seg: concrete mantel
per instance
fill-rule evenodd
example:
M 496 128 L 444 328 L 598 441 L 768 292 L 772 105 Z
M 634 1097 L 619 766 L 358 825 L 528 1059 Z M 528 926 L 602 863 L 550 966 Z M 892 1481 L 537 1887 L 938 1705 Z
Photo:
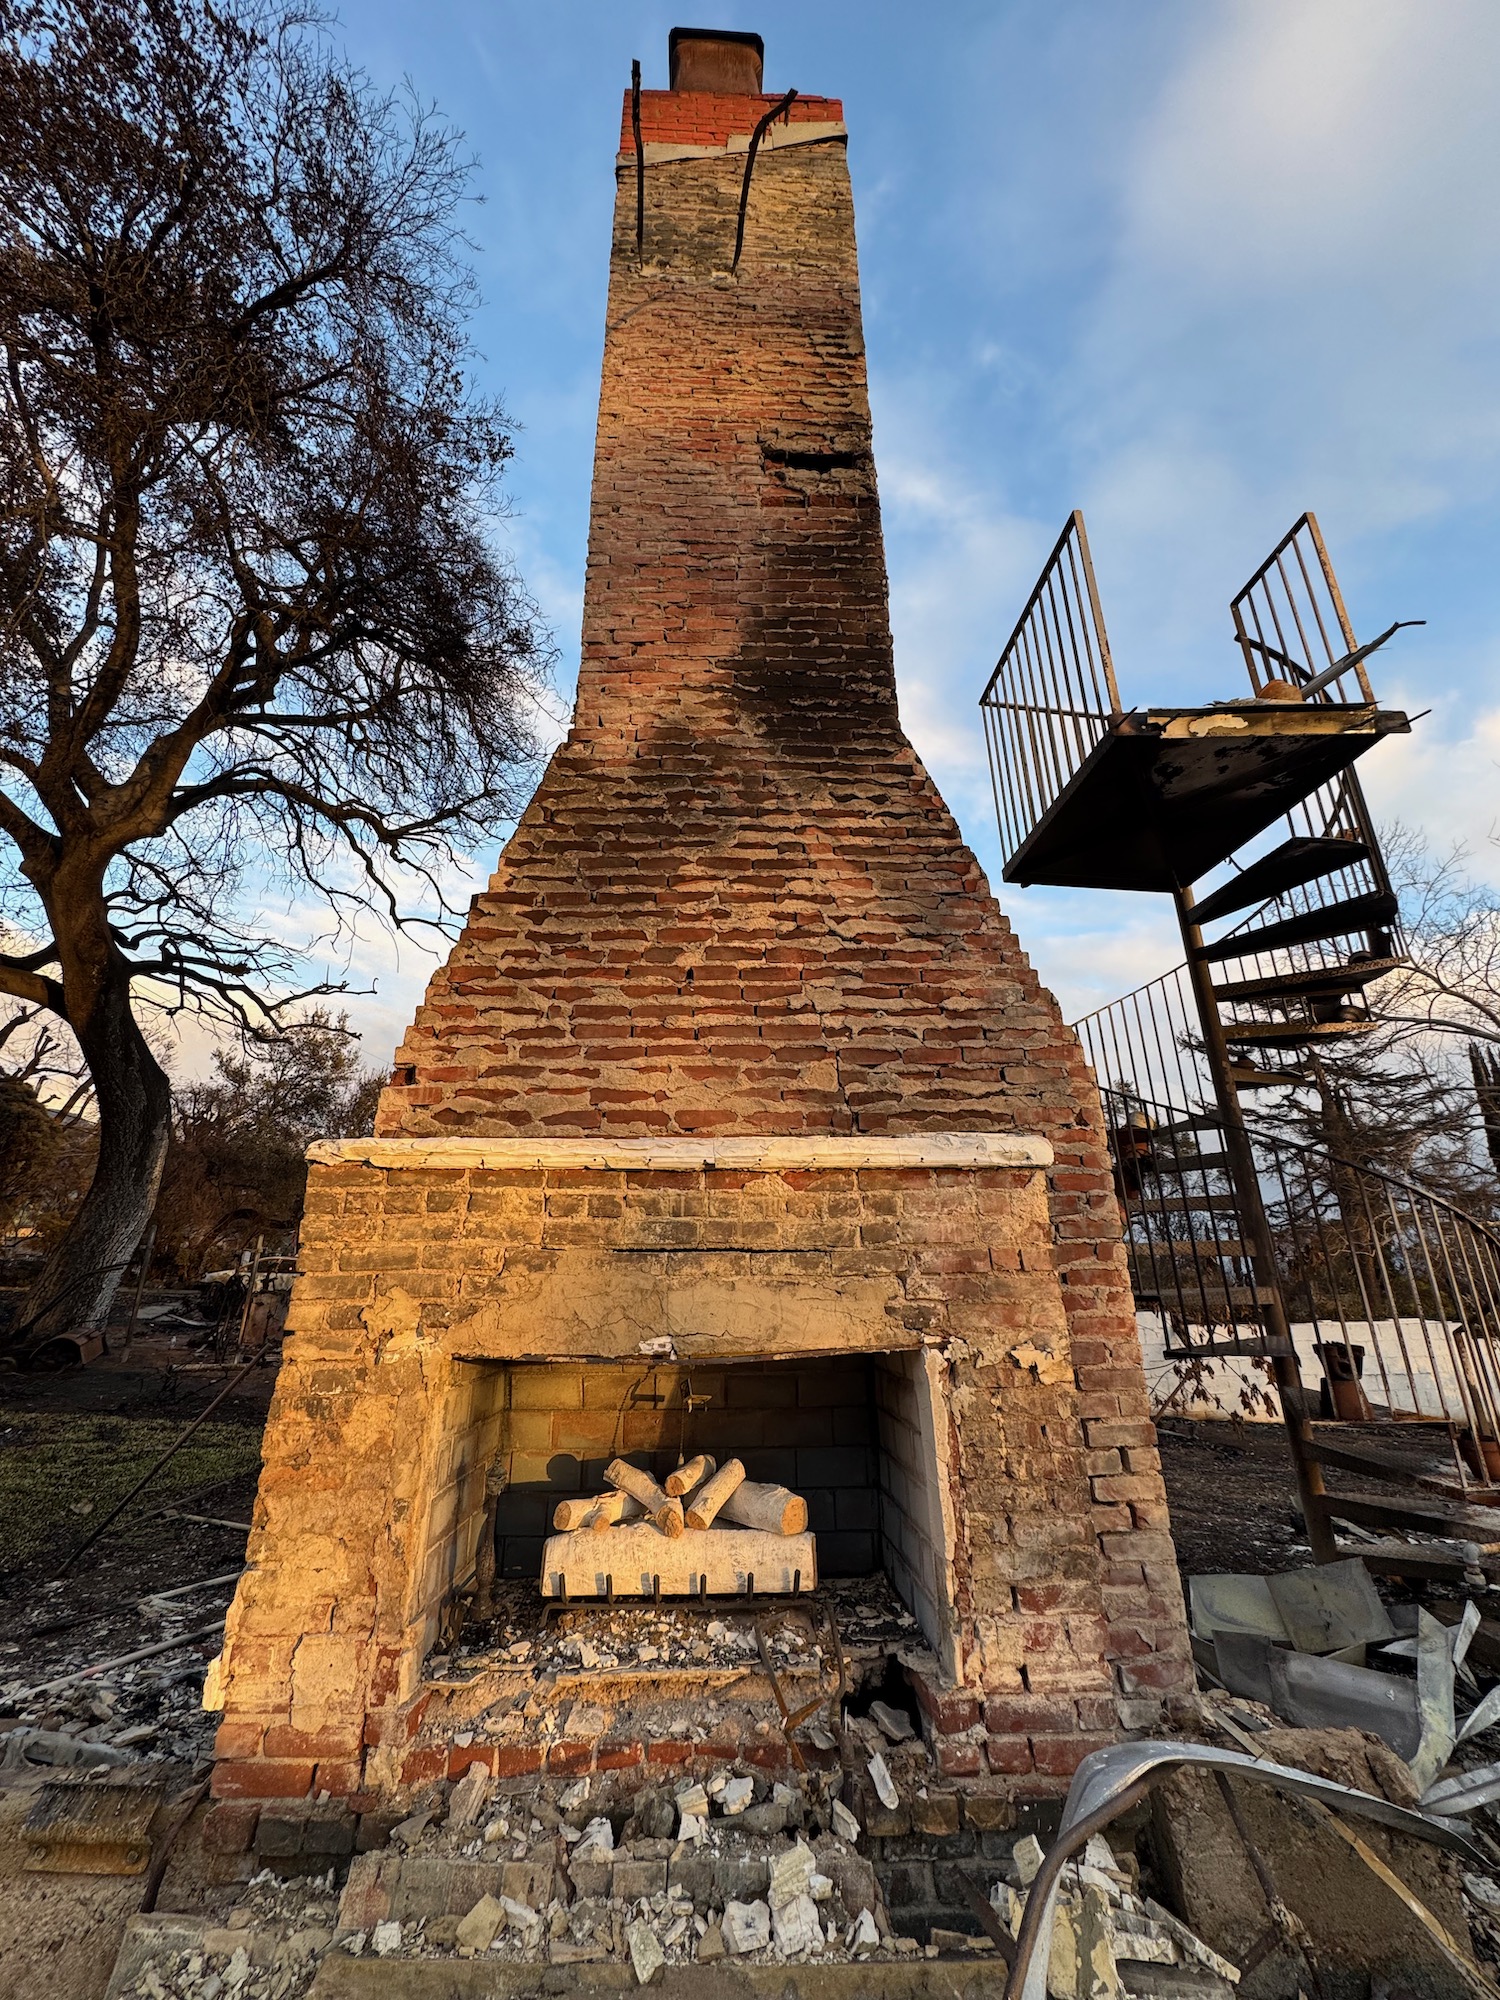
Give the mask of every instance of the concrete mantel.
M 370 1138 L 316 1141 L 306 1149 L 310 1164 L 421 1170 L 526 1170 L 783 1171 L 887 1169 L 1040 1169 L 1053 1164 L 1053 1145 L 1044 1137 L 1011 1133 L 935 1132 L 898 1136 L 805 1135 L 686 1138 Z

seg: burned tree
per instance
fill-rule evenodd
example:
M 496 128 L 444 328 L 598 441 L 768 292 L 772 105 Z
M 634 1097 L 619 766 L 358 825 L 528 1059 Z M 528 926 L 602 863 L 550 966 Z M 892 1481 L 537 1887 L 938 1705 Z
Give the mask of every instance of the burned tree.
M 473 289 L 456 220 L 469 166 L 459 139 L 416 103 L 381 95 L 333 51 L 318 20 L 270 1 L 218 8 L 203 0 L 0 0 L 0 906 L 14 947 L 0 955 L 0 991 L 66 1021 L 85 1055 L 98 1106 L 99 1164 L 86 1200 L 21 1315 L 33 1336 L 99 1319 L 148 1219 L 167 1146 L 171 1093 L 137 1020 L 142 1006 L 197 1009 L 260 1033 L 273 1031 L 300 975 L 298 941 L 259 913 L 270 891 L 318 898 L 336 924 L 371 906 L 387 921 L 407 921 L 410 886 L 512 807 L 531 752 L 528 715 L 542 659 L 531 606 L 491 541 L 492 494 L 510 447 L 504 414 L 467 387 L 464 328 Z

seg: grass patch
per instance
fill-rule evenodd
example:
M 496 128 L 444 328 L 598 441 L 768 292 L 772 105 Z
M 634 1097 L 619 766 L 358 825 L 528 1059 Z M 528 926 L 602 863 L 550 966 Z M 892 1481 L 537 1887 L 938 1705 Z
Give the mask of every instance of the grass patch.
M 92 1523 L 101 1519 L 185 1429 L 188 1416 L 132 1417 L 96 1413 L 0 1409 L 0 1566 L 13 1571 L 42 1554 L 81 1542 Z M 136 1504 L 142 1512 L 171 1503 L 212 1484 L 258 1471 L 261 1439 L 260 1428 L 230 1421 L 202 1426 L 140 1496 Z M 111 1533 L 129 1530 L 132 1508 Z

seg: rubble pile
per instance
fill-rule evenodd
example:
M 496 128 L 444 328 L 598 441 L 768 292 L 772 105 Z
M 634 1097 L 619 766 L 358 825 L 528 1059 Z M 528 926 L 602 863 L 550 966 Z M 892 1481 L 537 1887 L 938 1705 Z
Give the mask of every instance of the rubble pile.
M 1081 1859 L 1065 1867 L 1054 1907 L 1047 1988 L 1052 2000 L 1098 1995 L 1148 1994 L 1156 1990 L 1150 1967 L 1182 1968 L 1194 1977 L 1189 1987 L 1181 1974 L 1164 1983 L 1163 1993 L 1193 1993 L 1196 2000 L 1230 1995 L 1241 1979 L 1240 1969 L 1206 1944 L 1156 1900 L 1140 1893 L 1134 1855 L 1117 1856 L 1103 1835 L 1091 1837 Z M 1011 1879 L 997 1883 L 989 1895 L 993 1909 L 1013 1938 L 1019 1936 L 1031 1886 L 1043 1861 L 1043 1849 L 1034 1836 L 1026 1835 L 1014 1843 Z
M 11 1720 L 0 1742 L 0 1770 L 15 1771 L 31 1766 L 106 1765 L 147 1756 L 195 1766 L 212 1756 L 216 1717 L 204 1713 L 201 1700 L 206 1661 L 201 1646 L 204 1628 L 218 1621 L 232 1584 L 215 1578 L 212 1586 L 140 1599 L 138 1644 L 112 1661 L 100 1662 L 92 1651 L 73 1644 L 52 1658 L 50 1677 L 40 1683 L 20 1678 L 0 1682 L 0 1712 Z M 15 1641 L 4 1650 L 20 1651 Z

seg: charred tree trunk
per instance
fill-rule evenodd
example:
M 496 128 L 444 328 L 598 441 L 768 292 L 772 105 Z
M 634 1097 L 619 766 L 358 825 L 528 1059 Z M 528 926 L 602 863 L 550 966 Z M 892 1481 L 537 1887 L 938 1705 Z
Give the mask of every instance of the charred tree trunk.
M 152 1214 L 168 1147 L 172 1089 L 133 1017 L 126 966 L 112 953 L 85 1019 L 71 1021 L 94 1084 L 99 1123 L 99 1150 L 93 1179 L 75 1217 L 22 1305 L 15 1327 L 20 1345 L 28 1349 L 55 1335 L 100 1326 L 106 1319 L 123 1272 L 140 1243 Z

